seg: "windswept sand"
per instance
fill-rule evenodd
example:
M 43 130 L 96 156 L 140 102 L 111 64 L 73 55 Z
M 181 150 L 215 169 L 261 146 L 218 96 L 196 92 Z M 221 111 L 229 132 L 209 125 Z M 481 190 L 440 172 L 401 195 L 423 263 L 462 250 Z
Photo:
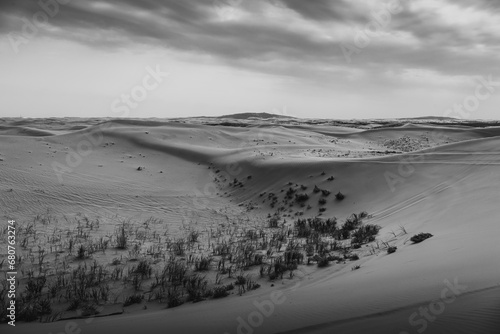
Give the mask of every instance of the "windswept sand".
M 244 127 L 205 125 L 200 122 L 112 121 L 83 128 L 70 122 L 67 126 L 36 128 L 31 124 L 0 126 L 0 214 L 4 217 L 26 220 L 49 209 L 53 215 L 89 214 L 111 219 L 118 216 L 142 219 L 152 215 L 162 217 L 172 232 L 180 231 L 182 222 L 196 220 L 199 226 L 227 215 L 261 217 L 275 211 L 258 196 L 263 193 L 278 193 L 288 182 L 322 187 L 347 195 L 343 202 L 329 201 L 322 216 L 344 218 L 354 212 L 366 211 L 373 216 L 368 222 L 382 226 L 378 238 L 398 247 L 397 252 L 389 255 L 384 252 L 362 257 L 358 262 L 360 269 L 352 271 L 351 266 L 308 269 L 293 279 L 277 280 L 247 294 L 193 304 L 189 303 L 176 308 L 151 310 L 133 309 L 122 315 L 75 321 L 82 333 L 328 333 L 418 333 L 426 322 L 425 333 L 500 333 L 500 253 L 498 208 L 500 181 L 500 128 L 418 124 L 370 129 L 301 124 L 272 124 L 250 122 Z M 282 301 L 260 325 L 238 330 L 238 316 L 247 322 L 256 309 L 254 302 L 268 301 L 273 291 L 283 291 Z M 206 185 L 213 183 L 213 170 L 239 169 L 238 180 L 250 177 L 243 188 L 220 189 L 215 193 L 205 191 Z M 64 333 L 67 320 L 48 324 L 20 323 L 14 328 L 1 325 L 2 333 Z M 412 326 L 408 318 L 432 302 L 444 305 L 445 309 L 431 320 Z M 68 165 L 67 156 L 90 136 L 97 140 L 86 155 Z M 461 285 L 460 295 L 450 303 L 440 302 L 446 283 Z M 429 232 L 435 236 L 419 244 L 410 244 L 409 237 L 420 232 Z M 303 217 L 314 217 L 319 211 L 303 209 Z M 55 162 L 67 167 L 64 171 L 54 172 Z M 297 217 L 291 212 L 284 218 L 291 222 Z M 413 320 L 426 319 L 419 315 Z

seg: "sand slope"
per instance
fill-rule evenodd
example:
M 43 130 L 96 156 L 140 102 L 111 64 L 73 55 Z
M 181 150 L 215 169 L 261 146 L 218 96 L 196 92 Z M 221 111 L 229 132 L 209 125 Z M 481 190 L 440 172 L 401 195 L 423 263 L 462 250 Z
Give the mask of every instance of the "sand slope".
M 83 333 L 134 333 L 144 331 L 155 333 L 238 333 L 238 316 L 246 320 L 257 309 L 253 302 L 269 300 L 271 291 L 283 291 L 285 298 L 259 326 L 250 326 L 244 333 L 417 333 L 423 324 L 413 326 L 409 321 L 410 316 L 433 301 L 439 303 L 442 290 L 455 281 L 463 288 L 455 301 L 445 305 L 445 310 L 426 325 L 426 333 L 498 333 L 500 310 L 499 222 L 497 212 L 500 181 L 500 128 L 439 128 L 411 125 L 400 128 L 366 130 L 310 126 L 252 126 L 244 128 L 171 123 L 119 121 L 61 134 L 20 136 L 6 130 L 0 137 L 0 169 L 2 213 L 26 218 L 48 207 L 58 213 L 87 211 L 107 216 L 155 214 L 162 215 L 171 225 L 179 222 L 187 209 L 197 211 L 199 219 L 213 219 L 216 215 L 193 204 L 202 195 L 212 209 L 232 208 L 236 212 L 244 209 L 237 204 L 255 203 L 255 209 L 249 214 L 264 215 L 273 211 L 258 198 L 261 192 L 280 192 L 290 182 L 307 185 L 309 189 L 317 185 L 335 192 L 342 191 L 347 197 L 341 202 L 330 200 L 323 215 L 344 218 L 353 212 L 367 211 L 374 216 L 368 222 L 382 226 L 380 238 L 398 247 L 397 253 L 368 256 L 358 261 L 362 268 L 353 271 L 349 268 L 338 270 L 334 265 L 298 279 L 281 281 L 239 297 L 186 305 L 173 309 L 147 312 L 141 311 L 120 316 L 75 321 Z M 370 152 L 387 149 L 378 140 L 400 138 L 406 135 L 412 138 L 431 137 L 429 147 L 403 155 L 387 156 Z M 213 171 L 236 165 L 240 171 L 236 177 L 253 177 L 240 189 L 221 189 L 219 194 L 203 192 L 205 185 L 213 182 Z M 90 136 L 101 138 L 86 156 L 59 180 L 53 169 L 53 161 L 64 164 L 67 154 Z M 51 324 L 20 324 L 14 329 L 2 327 L 2 333 L 64 332 L 65 321 Z M 411 244 L 407 239 L 418 232 L 430 232 L 435 236 L 421 244 Z M 357 152 L 355 158 L 337 155 L 348 152 Z M 316 154 L 318 149 L 331 150 L 326 156 Z M 305 212 L 305 216 L 315 215 L 317 211 Z M 330 182 L 325 179 L 331 175 L 336 179 Z M 402 225 L 408 234 L 400 231 Z

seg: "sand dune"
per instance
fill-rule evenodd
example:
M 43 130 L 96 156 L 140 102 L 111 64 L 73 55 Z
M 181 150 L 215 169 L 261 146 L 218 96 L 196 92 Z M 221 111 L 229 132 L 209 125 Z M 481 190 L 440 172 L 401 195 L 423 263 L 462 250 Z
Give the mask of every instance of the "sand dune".
M 49 131 L 46 131 L 28 127 L 10 126 L 0 126 L 0 135 L 7 136 L 22 136 L 43 137 L 50 136 L 54 135 L 54 133 Z
M 285 298 L 261 324 L 241 332 L 248 333 L 416 333 L 425 323 L 418 314 L 419 325 L 411 324 L 409 318 L 422 307 L 441 301 L 442 290 L 451 284 L 462 286 L 460 293 L 433 321 L 426 321 L 426 333 L 498 333 L 500 310 L 499 223 L 496 213 L 500 180 L 500 128 L 465 128 L 411 124 L 407 126 L 366 130 L 312 125 L 231 127 L 169 122 L 122 120 L 93 125 L 59 134 L 53 131 L 4 126 L 0 130 L 1 215 L 25 220 L 49 208 L 55 215 L 82 212 L 109 218 L 120 216 L 143 218 L 152 214 L 160 216 L 174 229 L 179 227 L 186 212 L 194 212 L 199 224 L 222 217 L 223 210 L 231 210 L 235 215 L 263 217 L 276 211 L 259 194 L 279 194 L 291 184 L 306 185 L 309 193 L 315 185 L 332 191 L 322 216 L 344 218 L 354 212 L 366 211 L 372 215 L 366 222 L 382 226 L 378 239 L 399 247 L 395 254 L 366 255 L 359 260 L 360 270 L 333 265 L 320 271 L 307 268 L 293 280 L 283 279 L 242 296 L 181 306 L 166 310 L 138 311 L 117 316 L 75 321 L 83 332 L 103 333 L 110 332 L 133 333 L 141 331 L 179 333 L 238 333 L 238 316 L 246 320 L 256 309 L 254 302 L 269 300 L 272 291 L 282 291 Z M 238 168 L 237 179 L 247 179 L 243 188 L 221 187 L 214 193 L 205 191 L 205 186 L 214 182 L 215 169 L 226 170 Z M 302 212 L 302 218 L 318 215 L 317 207 L 309 209 L 294 207 L 292 212 L 284 211 L 281 215 L 290 222 L 297 217 L 294 212 Z M 65 321 L 36 325 L 37 332 L 64 332 Z M 419 232 L 430 232 L 435 236 L 420 244 L 411 244 L 408 237 Z M 14 329 L 2 328 L 3 333 L 33 333 L 33 324 L 20 324 Z M 337 202 L 332 195 L 340 191 L 347 197 Z M 66 166 L 67 170 L 54 171 L 54 162 Z M 205 202 L 205 208 L 194 205 L 201 197 Z M 81 149 L 80 159 L 67 157 Z M 311 193 L 315 203 L 321 195 Z

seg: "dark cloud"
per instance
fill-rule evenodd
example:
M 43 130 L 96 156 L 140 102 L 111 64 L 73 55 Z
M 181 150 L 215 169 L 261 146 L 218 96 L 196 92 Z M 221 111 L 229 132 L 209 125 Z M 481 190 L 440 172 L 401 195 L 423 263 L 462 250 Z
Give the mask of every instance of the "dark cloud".
M 360 3 L 354 6 L 352 1 L 310 0 L 158 0 L 123 0 L 81 1 L 73 0 L 67 5 L 61 5 L 59 13 L 50 19 L 50 25 L 60 28 L 43 30 L 39 34 L 68 39 L 102 48 L 112 48 L 127 47 L 136 43 L 157 45 L 172 49 L 214 56 L 218 60 L 236 66 L 243 66 L 265 72 L 286 71 L 267 64 L 274 60 L 290 64 L 294 74 L 315 77 L 321 70 L 323 75 L 331 73 L 332 65 L 382 73 L 388 69 L 419 68 L 428 69 L 448 75 L 471 74 L 481 67 L 494 71 L 499 69 L 493 52 L 473 54 L 467 52 L 479 44 L 484 45 L 487 51 L 497 50 L 498 32 L 482 29 L 461 29 L 459 25 L 446 23 L 433 11 L 419 11 L 406 0 L 403 12 L 393 16 L 389 25 L 384 29 L 391 34 L 406 34 L 414 40 L 413 44 L 400 44 L 386 40 L 382 37 L 373 38 L 372 43 L 360 53 L 352 64 L 347 64 L 339 46 L 340 41 L 352 41 L 356 32 L 341 37 L 336 30 L 348 31 L 348 27 L 361 27 L 372 20 L 372 6 L 360 11 Z M 23 24 L 21 17 L 31 18 L 41 10 L 36 1 L 16 0 L 1 0 L 0 5 L 0 33 L 20 32 Z M 272 5 L 295 12 L 316 28 L 316 33 L 291 19 L 288 25 L 270 19 L 263 14 Z M 467 9 L 488 11 L 495 15 L 500 7 L 500 2 L 491 0 L 470 1 L 460 0 L 453 3 L 463 8 L 465 16 Z M 224 19 L 224 15 L 231 15 L 239 11 L 251 15 L 251 19 Z M 303 70 L 296 70 L 297 65 L 302 66 Z M 329 39 L 324 36 L 335 36 Z
M 308 1 L 298 0 L 275 0 L 280 2 L 287 7 L 295 11 L 304 17 L 312 20 L 329 21 L 347 21 L 354 20 L 358 21 L 366 18 L 366 16 L 361 13 L 357 13 L 349 2 L 342 0 L 333 1 L 329 0 L 312 0 Z

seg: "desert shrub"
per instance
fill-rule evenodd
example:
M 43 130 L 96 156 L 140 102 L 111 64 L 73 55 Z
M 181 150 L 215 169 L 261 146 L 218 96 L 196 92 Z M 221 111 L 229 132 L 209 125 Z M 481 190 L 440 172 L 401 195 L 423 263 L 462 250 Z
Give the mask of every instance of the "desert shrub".
M 414 243 L 419 243 L 433 236 L 432 234 L 428 233 L 420 233 L 418 234 L 413 236 L 410 240 Z
M 334 216 L 334 218 L 329 218 L 325 220 L 320 218 L 315 218 L 311 219 L 310 224 L 312 228 L 322 234 L 330 234 L 334 233 L 337 229 L 337 220 Z
M 133 268 L 133 273 L 141 276 L 141 278 L 150 278 L 152 274 L 152 266 L 145 260 L 141 260 L 138 264 L 138 265 Z
M 223 298 L 229 295 L 229 294 L 227 291 L 227 287 L 225 286 L 220 286 L 218 287 L 214 287 L 212 291 L 212 295 L 214 299 Z
M 80 299 L 72 299 L 67 309 L 69 311 L 73 311 L 78 309 L 81 303 Z
M 301 238 L 305 238 L 309 237 L 312 231 L 310 227 L 305 219 L 298 219 L 295 223 L 295 228 L 297 232 L 297 237 Z
M 237 285 L 245 285 L 247 280 L 246 279 L 244 276 L 240 275 L 236 277 L 236 280 L 234 284 Z
M 135 274 L 135 275 L 132 276 L 132 286 L 133 286 L 135 291 L 139 291 L 143 282 L 143 281 L 140 275 Z
M 341 199 L 342 201 L 345 197 L 346 196 L 339 191 L 335 196 L 337 200 L 341 201 Z
M 128 238 L 127 231 L 125 223 L 121 223 L 123 224 L 115 231 L 116 241 L 116 248 L 121 249 L 126 249 L 127 247 Z
M 285 198 L 288 199 L 292 199 L 296 191 L 296 190 L 290 187 L 287 191 L 286 194 Z
M 208 290 L 207 289 L 208 281 L 203 277 L 197 275 L 193 275 L 187 279 L 186 279 L 185 283 L 185 288 L 188 295 L 188 301 L 197 302 L 203 300 L 207 295 Z
M 46 315 L 50 315 L 52 312 L 51 303 L 50 299 L 46 299 L 26 300 L 21 300 L 18 306 L 19 310 L 17 314 L 17 320 L 23 320 L 21 321 L 31 322 L 36 320 L 42 316 Z
M 318 202 L 320 205 L 325 205 L 327 201 L 326 200 L 325 198 L 320 198 Z
M 296 194 L 295 197 L 296 202 L 301 203 L 305 202 L 309 199 L 309 195 L 305 193 L 300 193 L 302 194 Z
M 334 261 L 341 262 L 345 260 L 341 257 L 336 255 L 330 255 L 327 257 L 329 261 Z
M 335 177 L 331 176 L 326 180 L 331 181 L 335 180 L 334 179 L 334 178 Z
M 259 237 L 259 235 L 257 231 L 252 229 L 246 232 L 246 237 L 250 240 L 257 240 Z
M 313 234 L 311 233 L 315 231 L 321 234 L 329 234 L 333 235 L 337 230 L 337 218 L 332 218 L 324 219 L 317 217 L 312 218 L 304 219 L 298 219 L 294 224 L 295 228 L 297 232 L 297 237 L 302 238 L 308 238 Z
M 188 270 L 188 269 L 184 261 L 178 260 L 174 258 L 170 258 L 168 262 L 163 270 L 162 276 L 167 277 L 168 282 L 169 282 L 176 286 L 182 284 L 185 280 Z
M 80 246 L 78 248 L 76 257 L 77 259 L 82 260 L 86 258 L 87 251 L 86 250 L 85 246 L 82 244 L 80 244 Z
M 361 226 L 362 222 L 362 221 L 358 215 L 357 214 L 353 214 L 349 217 L 348 217 L 342 227 L 342 229 L 349 230 L 347 231 L 352 231 Z
M 329 265 L 329 261 L 328 257 L 322 257 L 317 260 L 317 264 L 319 268 L 325 267 Z
M 31 302 L 23 303 L 21 304 L 16 315 L 16 320 L 19 320 L 28 322 L 32 322 L 38 319 L 40 315 L 39 312 L 39 307 L 36 301 L 29 301 Z
M 246 284 L 246 290 L 249 291 L 258 289 L 260 286 L 261 285 L 255 282 L 256 281 L 248 280 Z
M 212 261 L 212 258 L 210 257 L 205 257 L 203 256 L 201 257 L 195 261 L 195 270 L 198 271 L 206 271 L 210 269 L 210 265 Z
M 289 268 L 293 268 L 297 265 L 291 264 L 289 266 L 285 265 L 282 261 L 282 258 L 277 258 L 275 263 L 269 267 L 269 278 L 272 280 L 279 278 L 283 279 L 283 275 Z
M 46 298 L 48 299 L 42 299 L 38 301 L 39 315 L 50 315 L 52 312 L 51 303 L 50 299 Z
M 345 240 L 350 238 L 351 232 L 349 229 L 345 228 L 344 224 L 343 226 L 334 233 L 334 237 L 339 240 Z
M 322 213 L 326 211 L 326 208 L 322 207 L 323 208 L 319 208 L 319 212 Z
M 322 194 L 322 195 L 326 197 L 330 195 L 332 193 L 328 190 L 323 190 L 325 189 L 321 190 Z
M 271 228 L 277 228 L 279 223 L 279 218 L 278 216 L 274 216 L 270 218 L 268 225 Z
M 388 254 L 392 254 L 392 253 L 396 252 L 397 248 L 398 247 L 392 246 L 388 248 L 387 251 Z
M 0 289 L 0 321 L 2 321 L 6 320 L 7 315 L 9 311 L 7 311 L 7 309 L 10 305 L 7 297 L 8 291 L 8 285 L 7 281 L 3 280 L 0 284 L 1 284 Z
M 198 241 L 198 238 L 200 234 L 198 231 L 190 231 L 189 234 L 188 238 L 189 242 L 194 243 Z
M 369 216 L 367 212 L 365 211 L 360 212 L 357 216 L 360 218 L 358 219 L 363 219 Z
M 314 255 L 315 249 L 314 245 L 312 244 L 307 244 L 305 247 L 306 255 L 310 257 Z
M 139 294 L 135 294 L 135 295 L 128 296 L 124 302 L 123 306 L 126 307 L 135 304 L 139 304 L 142 302 L 143 296 Z
M 264 260 L 264 256 L 261 254 L 255 254 L 251 259 L 251 265 L 260 265 L 262 264 Z
M 175 287 L 170 287 L 167 292 L 167 307 L 170 308 L 176 307 L 182 305 L 184 302 L 182 298 L 182 293 Z
M 362 244 L 368 242 L 374 241 L 375 237 L 378 233 L 381 227 L 377 225 L 369 224 L 368 224 L 358 228 L 358 229 L 353 232 L 352 237 L 352 242 L 355 243 Z
M 79 310 L 81 312 L 81 316 L 86 317 L 94 316 L 95 315 L 99 314 L 99 311 L 97 305 L 92 303 L 87 303 L 83 305 Z
M 359 255 L 355 253 L 350 256 L 349 257 L 350 260 L 353 261 L 359 260 Z
M 322 190 L 320 188 L 315 185 L 313 191 L 314 193 L 318 193 Z
M 25 291 L 23 297 L 24 299 L 28 301 L 36 299 L 41 296 L 42 291 L 46 284 L 47 280 L 45 276 L 39 276 L 41 277 L 33 278 L 29 279 L 25 287 Z
M 303 263 L 304 256 L 303 255 L 300 251 L 296 250 L 292 250 L 288 251 L 285 251 L 283 255 L 283 259 L 285 264 L 288 265 L 294 263 L 299 263 L 297 264 Z
M 361 268 L 361 266 L 359 265 L 357 265 L 351 268 L 352 271 L 353 269 L 353 271 Z
M 181 238 L 179 239 L 177 239 L 172 245 L 172 251 L 173 251 L 175 255 L 180 256 L 184 255 L 185 249 L 185 240 Z

